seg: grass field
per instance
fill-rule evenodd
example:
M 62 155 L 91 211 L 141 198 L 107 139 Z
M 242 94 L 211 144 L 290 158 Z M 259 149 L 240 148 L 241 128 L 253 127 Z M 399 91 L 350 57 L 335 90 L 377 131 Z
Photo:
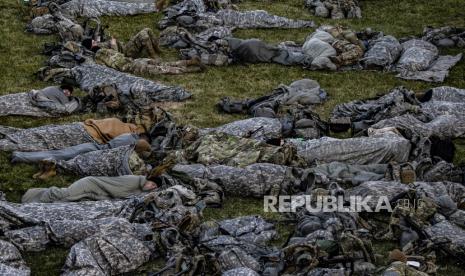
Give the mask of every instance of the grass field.
M 357 99 L 362 99 L 386 92 L 395 86 L 403 85 L 416 91 L 439 85 L 397 79 L 393 74 L 366 71 L 360 72 L 314 72 L 295 67 L 286 67 L 273 64 L 262 64 L 258 65 L 237 65 L 221 68 L 211 68 L 203 73 L 174 76 L 162 76 L 156 79 L 165 83 L 181 85 L 193 93 L 192 99 L 171 109 L 179 123 L 188 123 L 201 127 L 211 127 L 236 120 L 243 117 L 236 115 L 219 114 L 215 106 L 219 99 L 225 96 L 240 98 L 250 98 L 263 95 L 281 83 L 286 84 L 301 78 L 309 78 L 317 80 L 330 96 L 330 100 L 316 110 L 325 118 L 335 104 Z M 241 9 L 264 9 L 277 14 L 293 18 L 312 19 L 319 24 L 340 24 L 352 27 L 358 30 L 368 27 L 398 37 L 421 34 L 423 27 L 430 25 L 435 26 L 452 25 L 465 28 L 465 0 L 361 0 L 364 19 L 335 21 L 313 18 L 303 6 L 303 0 L 245 0 L 239 5 Z M 46 58 L 40 54 L 45 42 L 54 41 L 53 36 L 35 36 L 24 32 L 24 27 L 27 22 L 27 12 L 13 0 L 0 0 L 2 30 L 0 34 L 0 95 L 31 90 L 44 87 L 51 84 L 38 81 L 34 74 L 43 64 Z M 19 201 L 21 195 L 28 189 L 34 187 L 65 186 L 76 178 L 70 176 L 60 176 L 45 182 L 31 179 L 37 168 L 29 165 L 18 165 L 12 166 L 9 162 L 10 154 L 0 153 L 0 190 L 6 192 L 8 200 Z M 103 18 L 104 22 L 109 25 L 109 32 L 118 39 L 126 40 L 132 35 L 144 27 L 150 27 L 155 30 L 160 14 L 153 14 L 122 18 Z M 262 201 L 238 198 L 228 198 L 223 209 L 210 209 L 205 212 L 206 219 L 218 219 L 250 214 L 261 214 L 268 218 L 279 219 L 279 217 L 262 214 Z M 42 253 L 27 254 L 25 257 L 35 275 L 51 275 L 58 274 L 68 251 L 58 248 L 54 248 Z M 312 29 L 302 30 L 243 30 L 235 32 L 236 36 L 243 38 L 259 38 L 271 43 L 289 40 L 303 42 Z M 53 123 L 79 121 L 96 115 L 88 114 L 84 116 L 73 116 L 57 119 L 35 119 L 16 117 L 1 118 L 1 124 L 17 127 L 30 127 Z M 449 77 L 443 85 L 447 85 L 465 88 L 465 62 L 461 61 L 452 71 Z M 457 141 L 458 150 L 455 163 L 465 162 L 465 142 Z M 441 267 L 441 274 L 456 275 L 464 272 L 453 266 Z M 169 59 L 176 59 L 176 53 L 166 49 L 162 57 Z M 290 232 L 290 227 L 279 227 L 284 237 Z M 464 50 L 452 49 L 442 53 L 457 53 Z M 150 264 L 146 269 L 150 270 Z

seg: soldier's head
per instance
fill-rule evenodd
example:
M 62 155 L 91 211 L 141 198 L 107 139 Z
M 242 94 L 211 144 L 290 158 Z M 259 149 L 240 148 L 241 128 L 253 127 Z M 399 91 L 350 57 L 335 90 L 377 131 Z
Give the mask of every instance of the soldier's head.
M 74 87 L 75 83 L 73 79 L 66 77 L 62 80 L 60 87 L 65 95 L 65 96 L 69 97 L 72 96 L 74 89 Z
M 135 150 L 138 155 L 143 158 L 147 158 L 150 155 L 151 151 L 151 147 L 149 143 L 145 140 L 143 139 L 139 139 L 136 144 L 135 146 Z
M 149 181 L 149 180 L 145 182 L 143 186 L 143 190 L 146 191 L 150 191 L 156 189 L 158 187 L 156 183 L 152 181 Z

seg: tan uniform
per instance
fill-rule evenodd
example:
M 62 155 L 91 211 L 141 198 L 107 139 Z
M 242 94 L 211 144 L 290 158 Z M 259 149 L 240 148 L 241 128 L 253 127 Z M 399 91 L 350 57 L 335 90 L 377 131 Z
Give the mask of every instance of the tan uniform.
M 128 123 L 124 123 L 116 118 L 106 118 L 108 119 L 97 120 L 89 119 L 84 122 L 84 126 L 89 135 L 97 141 L 103 144 L 122 134 L 129 133 L 136 133 L 137 127 L 136 125 Z

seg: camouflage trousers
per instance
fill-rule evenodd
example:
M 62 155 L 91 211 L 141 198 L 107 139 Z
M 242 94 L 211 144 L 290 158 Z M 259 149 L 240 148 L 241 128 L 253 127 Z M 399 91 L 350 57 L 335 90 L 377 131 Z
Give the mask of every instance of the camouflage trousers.
M 72 124 L 58 125 L 48 125 L 35 128 L 25 129 L 20 129 L 12 133 L 5 135 L 5 138 L 0 140 L 0 150 L 5 151 L 39 151 L 46 150 L 61 149 L 84 143 L 96 143 L 87 132 L 81 123 L 70 123 Z
M 123 51 L 124 55 L 128 57 L 135 58 L 141 57 L 145 55 L 153 59 L 157 57 L 161 52 L 159 45 L 158 38 L 156 38 L 153 32 L 150 28 L 145 28 L 139 32 L 134 36 L 125 44 L 123 46 Z
M 140 164 L 130 164 L 131 156 L 133 153 L 133 145 L 128 145 L 110 149 L 94 151 L 79 155 L 69 160 L 55 160 L 58 171 L 69 172 L 81 176 L 110 176 L 133 175 L 133 170 L 140 171 Z

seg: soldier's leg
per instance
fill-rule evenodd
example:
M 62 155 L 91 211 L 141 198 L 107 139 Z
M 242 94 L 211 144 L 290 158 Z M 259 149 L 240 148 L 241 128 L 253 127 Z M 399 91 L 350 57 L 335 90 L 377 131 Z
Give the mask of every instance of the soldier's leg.
M 188 73 L 195 72 L 199 72 L 203 70 L 200 67 L 196 66 L 179 65 L 175 65 L 171 63 L 161 63 L 160 65 L 156 65 L 156 66 L 153 65 L 147 66 L 145 70 L 146 74 L 151 75 L 169 74 L 172 75 Z
M 161 51 L 158 44 L 158 40 L 155 36 L 150 28 L 145 28 L 138 33 L 133 37 L 132 37 L 126 45 L 124 51 L 126 56 L 134 58 L 138 57 L 139 54 L 145 50 L 147 51 L 148 55 L 152 58 L 156 58 Z

